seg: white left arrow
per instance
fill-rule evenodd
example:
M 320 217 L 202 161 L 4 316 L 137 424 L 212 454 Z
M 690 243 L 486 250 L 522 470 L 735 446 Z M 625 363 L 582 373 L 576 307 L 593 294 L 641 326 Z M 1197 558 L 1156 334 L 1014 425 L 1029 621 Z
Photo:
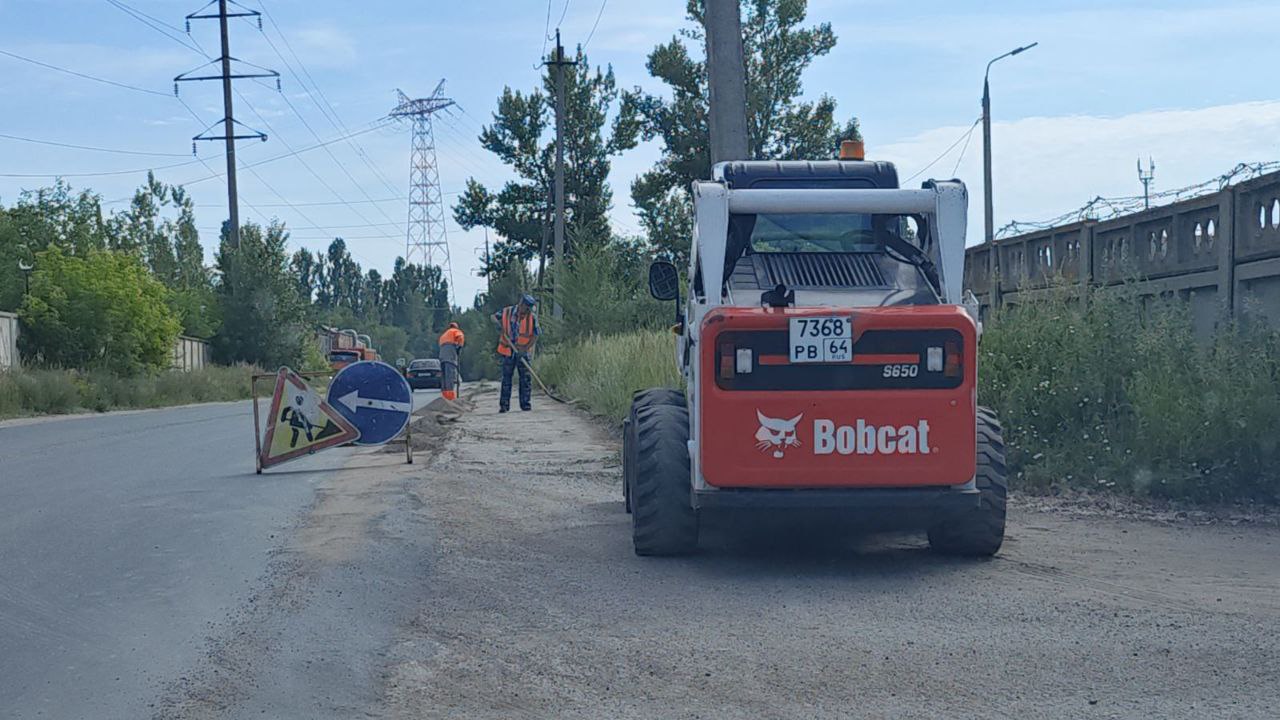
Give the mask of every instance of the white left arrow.
M 400 402 L 359 396 L 358 391 L 353 391 L 337 399 L 339 403 L 346 406 L 353 414 L 359 408 L 368 408 L 401 412 L 410 413 L 413 408 L 412 403 Z

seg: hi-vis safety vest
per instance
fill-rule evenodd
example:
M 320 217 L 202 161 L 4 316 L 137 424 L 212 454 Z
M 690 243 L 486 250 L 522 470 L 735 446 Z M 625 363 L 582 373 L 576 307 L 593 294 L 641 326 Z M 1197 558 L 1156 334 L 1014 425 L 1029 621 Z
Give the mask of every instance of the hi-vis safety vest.
M 441 334 L 438 340 L 438 344 L 442 345 L 449 344 L 460 346 L 464 345 L 465 341 L 464 335 L 460 329 L 456 328 L 449 328 Z
M 531 311 L 521 320 L 514 341 L 517 348 L 523 352 L 532 344 L 535 338 L 535 323 L 533 313 Z M 513 306 L 508 306 L 502 309 L 501 320 L 501 334 L 497 349 L 498 353 L 504 356 L 509 356 L 513 353 L 509 344 L 512 339 L 510 334 L 512 315 L 517 309 Z

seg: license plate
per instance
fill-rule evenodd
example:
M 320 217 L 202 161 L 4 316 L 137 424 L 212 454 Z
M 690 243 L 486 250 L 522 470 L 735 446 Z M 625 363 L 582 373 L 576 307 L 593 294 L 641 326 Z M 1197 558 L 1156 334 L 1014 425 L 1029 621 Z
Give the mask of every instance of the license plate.
M 852 325 L 850 317 L 828 316 L 825 317 L 790 318 L 789 349 L 789 362 L 794 363 L 831 363 L 852 361 Z

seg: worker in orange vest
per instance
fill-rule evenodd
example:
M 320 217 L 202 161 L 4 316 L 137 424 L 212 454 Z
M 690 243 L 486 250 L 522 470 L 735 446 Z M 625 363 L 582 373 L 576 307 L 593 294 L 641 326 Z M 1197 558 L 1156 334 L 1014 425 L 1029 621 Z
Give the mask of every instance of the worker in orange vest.
M 444 398 L 452 400 L 457 398 L 457 391 L 460 384 L 460 351 L 465 344 L 465 335 L 460 329 L 457 322 L 450 322 L 447 329 L 438 338 L 439 350 L 438 356 L 441 363 L 442 375 L 441 393 Z
M 535 345 L 540 329 L 534 311 L 536 299 L 526 293 L 516 305 L 506 307 L 492 316 L 499 329 L 499 338 L 497 350 L 501 357 L 502 376 L 499 409 L 500 413 L 509 412 L 513 373 L 519 372 L 519 401 L 522 412 L 531 410 L 531 384 L 529 363 L 529 355 Z

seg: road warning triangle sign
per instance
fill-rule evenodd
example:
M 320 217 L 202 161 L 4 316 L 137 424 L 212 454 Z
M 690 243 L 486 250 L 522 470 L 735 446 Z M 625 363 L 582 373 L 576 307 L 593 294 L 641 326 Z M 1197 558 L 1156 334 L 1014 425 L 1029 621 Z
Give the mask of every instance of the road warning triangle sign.
M 361 433 L 290 368 L 282 367 L 278 373 L 265 436 L 260 455 L 260 467 L 265 468 L 359 439 Z

